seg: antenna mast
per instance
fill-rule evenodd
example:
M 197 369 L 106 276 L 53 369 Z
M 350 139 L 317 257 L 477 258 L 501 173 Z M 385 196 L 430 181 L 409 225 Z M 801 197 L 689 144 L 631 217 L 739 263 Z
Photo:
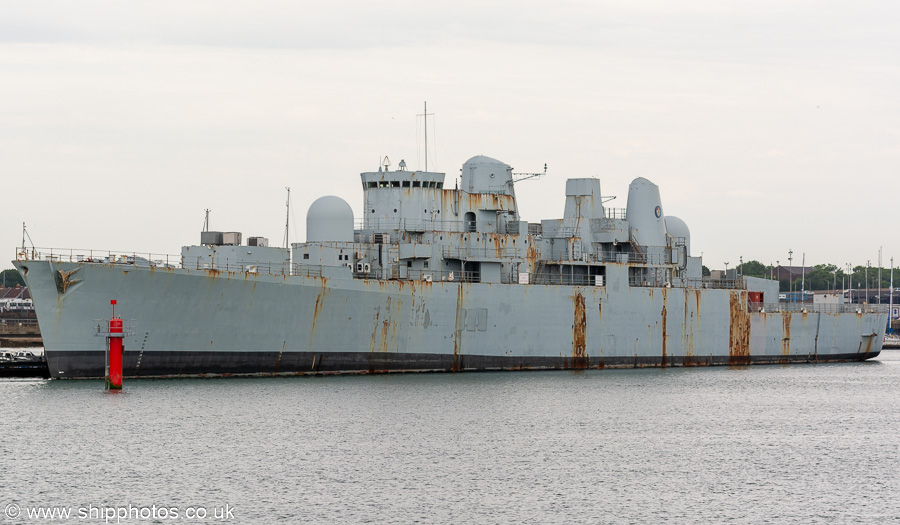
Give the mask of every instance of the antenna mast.
M 22 250 L 23 256 L 27 257 L 27 250 L 25 242 L 26 236 L 31 244 L 32 250 L 32 257 L 35 253 L 35 249 L 33 241 L 27 231 L 25 222 L 23 222 L 23 231 L 22 246 Z
M 211 210 L 209 209 L 205 209 L 205 217 L 203 229 L 204 233 L 209 231 L 209 215 Z
M 424 132 L 425 140 L 425 171 L 429 170 L 428 169 L 427 145 L 427 116 L 429 115 L 427 112 L 427 101 L 425 101 L 424 106 L 424 113 L 420 116 L 424 116 L 424 124 L 425 134 Z M 431 114 L 432 116 L 435 114 Z
M 289 248 L 289 230 L 290 208 L 290 187 L 284 187 L 287 191 L 286 210 L 287 208 L 286 215 L 286 222 L 284 240 L 284 244 L 285 248 Z

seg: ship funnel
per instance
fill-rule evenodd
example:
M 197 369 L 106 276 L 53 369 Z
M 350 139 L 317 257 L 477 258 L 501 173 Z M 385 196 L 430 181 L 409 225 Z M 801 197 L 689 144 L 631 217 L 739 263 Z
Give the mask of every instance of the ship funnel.
M 354 242 L 354 219 L 351 207 L 345 200 L 335 196 L 323 196 L 312 203 L 307 214 L 307 242 L 326 242 L 330 241 L 345 242 Z
M 592 178 L 580 178 L 566 180 L 566 198 L 564 216 L 566 218 L 602 219 L 604 214 L 600 190 L 600 180 Z
M 636 178 L 629 187 L 626 216 L 629 222 L 631 235 L 636 243 L 643 246 L 666 246 L 666 226 L 658 186 L 644 178 Z

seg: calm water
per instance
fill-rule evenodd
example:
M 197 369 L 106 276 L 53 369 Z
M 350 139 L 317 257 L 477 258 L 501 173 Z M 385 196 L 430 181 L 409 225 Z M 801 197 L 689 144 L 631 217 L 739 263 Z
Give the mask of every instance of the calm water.
M 877 361 L 850 364 L 691 369 L 194 380 L 130 380 L 121 394 L 104 393 L 101 381 L 0 380 L 0 522 L 43 522 L 25 517 L 29 507 L 62 506 L 77 511 L 132 506 L 135 518 L 142 507 L 176 508 L 180 518 L 155 519 L 156 524 L 184 521 L 186 509 L 204 507 L 209 521 L 227 505 L 235 522 L 564 523 L 873 523 L 900 522 L 900 351 L 884 351 Z M 2 512 L 10 504 L 19 505 L 19 518 L 10 521 Z

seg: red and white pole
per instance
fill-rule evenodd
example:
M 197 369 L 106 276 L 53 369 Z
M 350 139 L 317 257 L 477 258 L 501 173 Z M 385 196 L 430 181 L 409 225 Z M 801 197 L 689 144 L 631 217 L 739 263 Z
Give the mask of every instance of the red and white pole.
M 108 366 L 106 380 L 106 388 L 110 390 L 119 390 L 122 388 L 123 352 L 123 322 L 121 318 L 115 316 L 115 310 L 116 300 L 111 300 L 113 315 L 108 324 L 109 327 L 107 336 L 108 350 Z

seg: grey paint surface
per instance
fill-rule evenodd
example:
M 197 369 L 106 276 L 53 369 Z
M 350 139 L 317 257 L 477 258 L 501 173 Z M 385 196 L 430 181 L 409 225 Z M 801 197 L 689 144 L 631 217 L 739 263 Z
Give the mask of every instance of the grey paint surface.
M 677 235 L 667 234 L 658 187 L 645 179 L 635 179 L 629 194 L 627 211 L 604 208 L 597 179 L 571 179 L 566 186 L 564 217 L 530 225 L 519 219 L 511 166 L 479 155 L 463 164 L 462 188 L 444 189 L 442 173 L 395 171 L 361 173 L 365 213 L 350 237 L 350 208 L 341 201 L 322 212 L 321 201 L 311 207 L 309 219 L 322 222 L 333 216 L 336 228 L 321 223 L 314 241 L 293 244 L 290 251 L 276 247 L 184 246 L 181 267 L 123 256 L 85 262 L 70 251 L 67 256 L 22 252 L 16 264 L 31 289 L 52 377 L 102 376 L 104 340 L 96 336 L 98 322 L 108 318 L 110 299 L 118 300 L 118 313 L 130 320 L 132 335 L 126 338 L 126 375 L 354 372 L 701 365 L 867 359 L 880 352 L 887 319 L 886 308 L 869 306 L 811 307 L 769 304 L 777 298 L 778 282 L 753 278 L 719 281 L 701 278 L 701 258 L 691 257 L 688 225 L 679 222 Z
M 745 304 L 747 291 L 621 287 L 616 292 L 607 287 L 360 280 L 334 280 L 318 277 L 282 276 L 113 265 L 17 261 L 34 295 L 52 377 L 102 376 L 102 359 L 95 359 L 94 367 L 67 360 L 67 353 L 91 351 L 102 357 L 105 341 L 95 336 L 96 321 L 109 317 L 109 299 L 118 299 L 118 310 L 135 334 L 126 338 L 126 355 L 139 360 L 142 352 L 176 352 L 197 355 L 180 370 L 169 370 L 166 374 L 261 373 L 278 369 L 262 365 L 282 354 L 302 353 L 322 356 L 359 353 L 402 360 L 394 370 L 437 370 L 461 368 L 452 362 L 484 363 L 483 368 L 575 368 L 585 366 L 656 366 L 686 364 L 744 364 L 743 358 L 734 359 L 729 303 L 736 297 Z M 749 312 L 749 353 L 747 361 L 790 362 L 873 357 L 881 349 L 886 313 L 853 314 Z M 229 351 L 260 359 L 258 370 L 246 362 L 218 365 L 202 356 L 218 356 Z M 62 270 L 79 279 L 63 295 L 58 292 L 53 273 Z M 584 352 L 580 355 L 577 346 L 578 297 L 584 298 Z M 450 365 L 429 365 L 420 359 L 402 365 L 403 356 L 442 355 Z M 379 371 L 355 364 L 345 372 Z

